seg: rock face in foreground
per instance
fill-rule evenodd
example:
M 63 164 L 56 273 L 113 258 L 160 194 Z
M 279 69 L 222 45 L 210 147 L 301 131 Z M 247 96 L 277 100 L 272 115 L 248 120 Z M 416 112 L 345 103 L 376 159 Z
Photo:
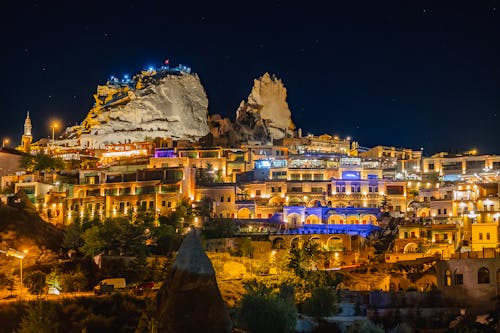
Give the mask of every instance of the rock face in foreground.
M 187 234 L 178 252 L 170 274 L 159 291 L 157 300 L 159 328 L 158 332 L 169 333 L 196 333 L 200 332 L 211 333 L 229 333 L 232 329 L 232 323 L 220 293 L 212 264 L 202 248 L 199 238 L 194 230 Z
M 275 76 L 266 73 L 261 77 L 254 80 L 254 84 L 251 92 L 246 102 L 242 101 L 237 111 L 236 123 L 241 126 L 241 134 L 254 134 L 256 140 L 261 141 L 266 135 L 271 139 L 280 139 L 284 137 L 295 128 L 291 118 L 291 112 L 286 100 L 287 95 L 287 91 L 282 81 Z

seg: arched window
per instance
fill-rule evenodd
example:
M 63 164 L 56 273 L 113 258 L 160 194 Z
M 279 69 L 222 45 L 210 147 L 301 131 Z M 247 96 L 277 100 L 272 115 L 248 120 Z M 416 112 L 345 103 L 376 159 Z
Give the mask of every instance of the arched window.
M 488 284 L 490 283 L 489 270 L 485 267 L 481 267 L 478 271 L 478 284 Z
M 445 280 L 444 282 L 445 286 L 451 286 L 452 277 L 451 272 L 450 270 L 446 270 L 445 275 Z
M 456 269 L 454 273 L 454 285 L 463 285 L 463 274 L 461 270 L 460 269 Z

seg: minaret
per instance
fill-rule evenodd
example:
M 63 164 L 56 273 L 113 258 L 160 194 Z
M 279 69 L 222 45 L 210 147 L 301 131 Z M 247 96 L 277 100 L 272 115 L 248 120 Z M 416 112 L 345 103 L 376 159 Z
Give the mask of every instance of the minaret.
M 22 136 L 22 147 L 25 152 L 27 152 L 30 150 L 30 146 L 32 142 L 32 136 L 31 132 L 32 128 L 31 120 L 29 116 L 29 112 L 27 112 L 27 116 L 24 123 L 24 133 Z

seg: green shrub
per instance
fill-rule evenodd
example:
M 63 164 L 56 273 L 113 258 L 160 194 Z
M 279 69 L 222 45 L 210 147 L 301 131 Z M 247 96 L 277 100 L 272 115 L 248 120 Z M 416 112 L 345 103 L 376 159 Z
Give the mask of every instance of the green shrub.
M 244 327 L 251 333 L 281 333 L 294 332 L 297 319 L 297 313 L 294 305 L 276 296 L 268 296 L 260 294 L 248 294 L 243 297 L 241 305 L 241 317 Z
M 326 317 L 331 315 L 335 313 L 336 307 L 336 298 L 334 294 L 330 288 L 324 287 L 320 287 L 312 290 L 312 296 L 306 300 L 303 307 L 304 313 L 310 316 L 317 318 Z
M 43 272 L 38 270 L 28 273 L 26 276 L 23 280 L 24 285 L 26 286 L 31 294 L 39 295 L 43 293 L 46 285 L 46 274 Z
M 59 321 L 57 307 L 55 303 L 42 301 L 35 301 L 29 303 L 26 314 L 22 318 L 18 332 L 19 333 L 56 333 L 59 329 Z

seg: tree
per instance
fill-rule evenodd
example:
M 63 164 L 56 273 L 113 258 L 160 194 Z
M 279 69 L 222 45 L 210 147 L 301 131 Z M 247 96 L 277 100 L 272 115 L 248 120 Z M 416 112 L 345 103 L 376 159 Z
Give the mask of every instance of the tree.
M 51 333 L 58 332 L 59 324 L 57 313 L 56 303 L 37 300 L 39 301 L 29 302 L 26 314 L 24 315 L 19 328 L 18 333 Z
M 54 270 L 52 270 L 46 277 L 45 279 L 46 283 L 49 287 L 50 288 L 55 288 L 59 290 L 61 289 L 60 282 L 60 274 L 58 271 Z
M 384 195 L 381 202 L 380 207 L 383 212 L 387 212 L 389 205 L 390 200 L 387 195 Z
M 31 172 L 36 171 L 44 171 L 59 170 L 64 169 L 64 161 L 60 158 L 55 158 L 47 154 L 40 153 L 35 155 L 24 155 L 21 162 L 23 166 L 26 170 Z
M 176 232 L 174 226 L 164 223 L 160 223 L 160 225 L 152 230 L 152 238 L 154 239 L 156 246 L 156 251 L 160 254 L 167 255 L 171 253 L 176 247 L 179 241 L 180 236 Z
M 214 200 L 208 196 L 204 196 L 200 201 L 199 205 L 194 209 L 194 215 L 197 216 L 204 218 L 208 218 L 211 217 L 213 209 Z
M 291 284 L 285 283 L 281 284 L 281 285 L 279 289 L 278 296 L 279 297 L 283 300 L 292 304 L 295 304 L 295 287 Z
M 31 294 L 39 295 L 42 294 L 45 288 L 46 284 L 46 274 L 41 271 L 40 272 L 39 270 L 28 273 L 23 280 L 24 285 L 26 286 Z
M 0 273 L 0 287 L 6 286 L 8 283 L 7 284 L 8 279 L 7 275 L 4 273 Z
M 100 228 L 99 226 L 95 226 L 86 230 L 82 235 L 83 245 L 79 248 L 82 253 L 87 257 L 92 257 L 98 254 L 103 251 L 106 247 L 107 243 L 101 236 Z
M 140 224 L 145 226 L 146 227 L 154 227 L 155 217 L 154 211 L 145 209 L 141 206 L 139 206 L 136 213 L 134 215 L 133 210 L 130 210 L 131 217 L 128 219 L 135 224 Z
M 240 243 L 239 246 L 239 251 L 238 251 L 241 256 L 252 257 L 254 249 L 252 245 L 252 241 L 250 237 L 246 237 L 242 238 Z
M 12 276 L 6 276 L 8 275 L 4 273 L 0 273 L 0 287 L 6 287 L 6 289 L 10 291 L 10 295 L 12 296 L 12 293 L 14 289 L 14 282 L 15 282 Z
M 243 296 L 241 306 L 241 317 L 244 327 L 251 333 L 279 333 L 294 332 L 297 318 L 297 313 L 294 305 L 274 295 L 247 294 Z
M 324 287 L 320 287 L 312 290 L 312 296 L 305 301 L 304 306 L 304 311 L 307 315 L 312 316 L 319 319 L 319 318 L 326 317 L 331 315 L 335 312 L 336 308 L 336 298 L 334 294 L 330 288 Z
M 80 271 L 75 271 L 77 272 L 72 272 L 65 274 L 62 275 L 60 279 L 61 281 L 61 286 L 63 291 L 66 292 L 76 292 L 81 291 L 85 289 L 87 285 L 87 280 L 84 274 Z
M 66 228 L 63 239 L 62 246 L 63 248 L 68 250 L 73 249 L 75 250 L 80 248 L 84 243 L 82 236 L 83 231 L 80 225 L 76 223 L 73 223 Z
M 233 219 L 213 219 L 204 224 L 202 232 L 206 238 L 227 238 L 234 237 L 238 230 L 238 222 Z
M 289 254 L 290 252 L 288 267 L 292 269 L 297 276 L 304 278 L 307 272 L 313 267 L 317 267 L 316 262 L 321 259 L 322 253 L 320 247 L 318 243 L 313 241 L 306 241 L 302 248 L 291 248 Z

